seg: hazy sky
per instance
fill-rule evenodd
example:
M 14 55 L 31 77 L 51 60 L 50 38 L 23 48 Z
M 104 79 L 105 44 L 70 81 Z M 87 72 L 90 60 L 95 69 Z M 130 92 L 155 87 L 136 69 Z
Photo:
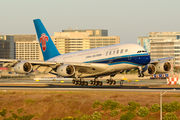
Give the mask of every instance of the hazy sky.
M 168 31 L 180 31 L 180 0 L 1 0 L 0 5 L 0 34 L 35 34 L 35 31 L 33 23 L 33 19 L 40 18 L 47 29 L 47 30 L 52 37 L 55 32 L 60 32 L 65 29 L 71 28 L 72 29 L 76 29 L 76 25 L 78 29 L 107 29 L 109 36 L 120 36 L 121 42 L 131 42 L 136 43 L 138 36 L 147 36 L 150 31 L 155 31 L 159 32 Z

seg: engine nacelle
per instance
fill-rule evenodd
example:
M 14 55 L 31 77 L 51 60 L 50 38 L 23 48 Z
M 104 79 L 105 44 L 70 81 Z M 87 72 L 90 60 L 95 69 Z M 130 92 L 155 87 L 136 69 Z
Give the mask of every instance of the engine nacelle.
M 156 69 L 158 73 L 165 73 L 171 70 L 171 63 L 167 62 L 160 62 L 162 63 L 158 63 L 156 66 Z
M 156 73 L 156 68 L 153 64 L 149 64 L 147 65 L 143 68 L 143 72 L 145 76 L 151 75 Z
M 25 73 L 28 73 L 32 71 L 32 67 L 31 63 L 27 62 L 21 62 L 17 64 L 14 66 L 14 71 L 18 73 L 23 73 L 21 74 Z
M 75 71 L 75 70 L 74 66 L 69 64 L 64 64 L 66 65 L 63 65 L 57 68 L 57 74 L 63 77 L 68 77 L 74 75 Z

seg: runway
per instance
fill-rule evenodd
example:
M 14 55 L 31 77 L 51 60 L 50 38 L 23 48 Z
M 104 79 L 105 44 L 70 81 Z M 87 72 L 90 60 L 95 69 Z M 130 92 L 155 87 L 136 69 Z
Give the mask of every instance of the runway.
M 116 79 L 116 85 L 110 85 L 106 83 L 106 79 L 104 78 L 98 79 L 103 82 L 103 86 L 94 86 L 89 84 L 88 86 L 79 86 L 72 84 L 72 82 L 71 80 L 63 81 L 36 81 L 32 79 L 0 79 L 0 90 L 45 90 L 64 91 L 115 91 L 134 92 L 156 92 L 163 91 L 180 92 L 180 85 L 170 85 L 172 86 L 167 85 L 167 83 L 166 79 L 155 79 L 157 80 L 152 79 L 148 79 L 146 78 L 137 80 L 137 78 L 130 80 L 125 80 L 123 84 L 124 85 L 120 85 L 120 79 Z
M 158 92 L 163 91 L 176 92 L 180 92 L 180 87 L 176 85 L 175 86 L 157 85 L 127 85 L 127 84 L 122 86 L 118 85 L 113 85 L 93 86 L 92 85 L 86 86 L 78 86 L 71 84 L 55 84 L 35 83 L 37 84 L 32 83 L 28 83 L 24 84 L 25 83 L 18 83 L 20 84 L 14 83 L 16 84 L 10 83 L 11 84 L 3 83 L 5 84 L 0 84 L 0 90 L 40 90 L 61 91 L 115 91 L 132 92 Z

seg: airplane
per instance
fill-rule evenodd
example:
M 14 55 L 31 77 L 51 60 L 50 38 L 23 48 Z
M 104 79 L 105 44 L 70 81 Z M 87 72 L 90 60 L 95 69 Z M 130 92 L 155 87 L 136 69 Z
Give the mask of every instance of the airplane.
M 14 67 L 14 72 L 21 74 L 25 74 L 30 73 L 36 70 L 42 66 L 45 66 L 44 73 L 49 73 L 57 75 L 57 76 L 73 78 L 72 83 L 76 85 L 87 86 L 88 82 L 83 79 L 85 78 L 92 77 L 95 79 L 90 81 L 90 85 L 91 84 L 98 86 L 102 86 L 102 81 L 98 81 L 98 77 L 107 76 L 111 77 L 105 81 L 110 84 L 116 84 L 116 81 L 112 79 L 115 75 L 123 72 L 127 70 L 138 69 L 138 73 L 139 77 L 144 77 L 144 75 L 151 75 L 157 72 L 160 73 L 165 73 L 171 70 L 171 63 L 166 60 L 174 59 L 173 57 L 163 58 L 161 59 L 151 60 L 150 56 L 146 50 L 140 45 L 132 43 L 127 43 L 111 45 L 102 47 L 96 48 L 80 51 L 69 53 L 64 54 L 60 54 L 57 49 L 43 24 L 40 19 L 35 19 L 33 20 L 39 42 L 44 59 L 44 61 L 38 60 L 27 60 L 5 59 L 0 59 L 1 62 L 3 62 L 3 67 Z

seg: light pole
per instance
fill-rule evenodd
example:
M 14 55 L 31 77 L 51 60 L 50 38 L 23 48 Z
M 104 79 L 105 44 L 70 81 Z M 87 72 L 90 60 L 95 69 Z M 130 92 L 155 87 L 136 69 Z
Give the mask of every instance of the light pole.
M 166 91 L 162 93 L 162 90 L 160 93 L 160 120 L 162 120 L 162 95 L 166 93 L 168 91 Z
M 163 94 L 161 90 L 160 93 L 160 120 L 162 120 L 162 95 L 166 93 L 168 91 L 164 91 Z M 173 90 L 176 90 L 175 87 Z M 172 90 L 168 90 L 171 91 L 172 91 Z

